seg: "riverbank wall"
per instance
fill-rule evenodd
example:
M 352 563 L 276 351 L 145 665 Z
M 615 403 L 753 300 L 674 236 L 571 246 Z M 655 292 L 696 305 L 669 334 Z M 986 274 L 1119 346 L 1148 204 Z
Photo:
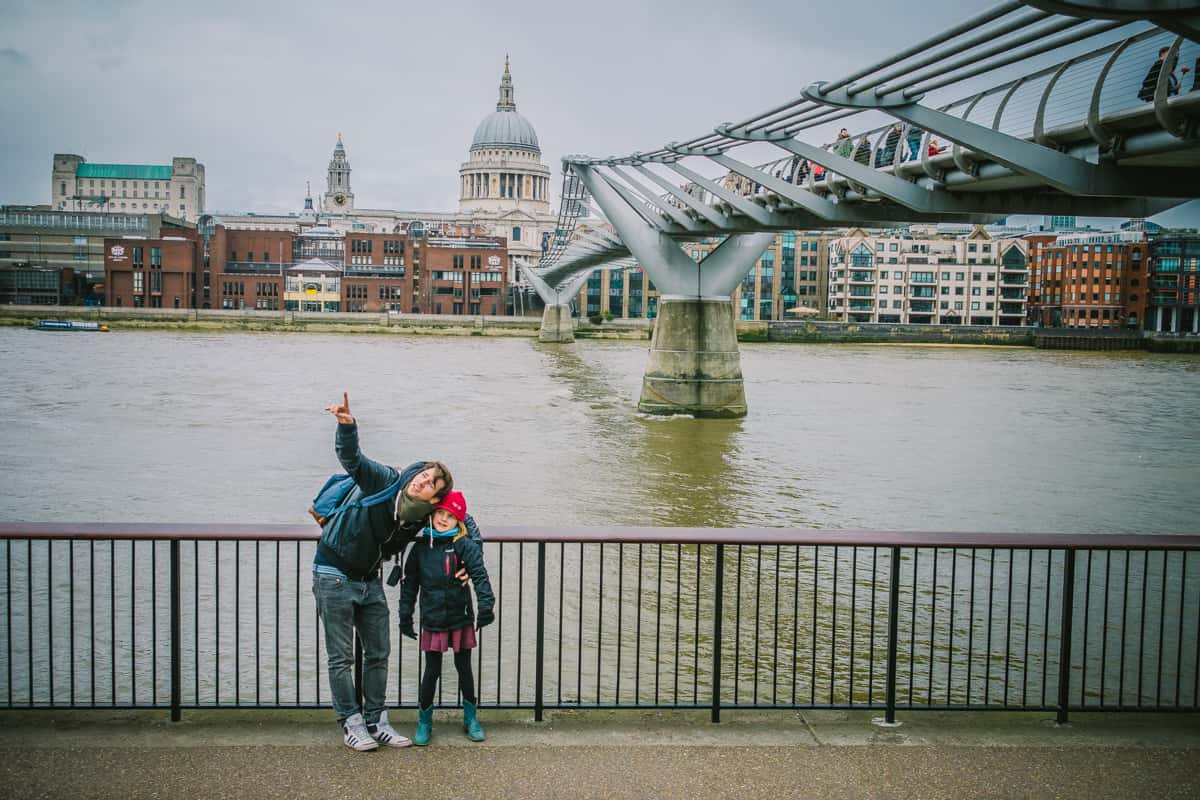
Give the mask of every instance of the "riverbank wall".
M 0 326 L 28 326 L 47 318 L 103 322 L 113 330 L 227 331 L 293 333 L 333 333 L 512 337 L 537 338 L 540 328 L 541 316 L 478 316 L 383 313 L 324 313 L 281 311 L 208 309 L 204 310 L 59 306 L 0 306 Z M 739 342 L 802 343 L 982 345 L 1082 350 L 1145 350 L 1170 353 L 1200 353 L 1200 337 L 1194 335 L 1149 333 L 1135 330 L 1091 331 L 1002 326 L 930 325 L 787 320 L 783 321 L 737 321 L 737 333 Z M 649 340 L 653 329 L 652 319 L 615 319 L 595 325 L 582 318 L 575 320 L 577 339 Z

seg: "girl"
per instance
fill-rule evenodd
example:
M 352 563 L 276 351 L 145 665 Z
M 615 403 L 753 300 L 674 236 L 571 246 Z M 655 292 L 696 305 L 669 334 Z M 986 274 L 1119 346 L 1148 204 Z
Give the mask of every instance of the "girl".
M 468 536 L 464 521 L 466 517 L 466 502 L 461 492 L 451 491 L 437 505 L 428 525 L 417 537 L 405 563 L 400 603 L 400 632 L 411 639 L 417 638 L 413 623 L 414 606 L 419 594 L 421 618 L 420 647 L 425 657 L 425 669 L 419 686 L 419 720 L 413 743 L 419 746 L 427 745 L 431 737 L 434 693 L 442 671 L 442 653 L 452 648 L 463 701 L 465 732 L 472 741 L 484 741 L 484 732 L 477 718 L 476 696 L 470 656 L 477 643 L 469 588 L 454 576 L 463 566 L 474 583 L 478 608 L 478 628 L 494 622 L 494 599 L 479 543 Z

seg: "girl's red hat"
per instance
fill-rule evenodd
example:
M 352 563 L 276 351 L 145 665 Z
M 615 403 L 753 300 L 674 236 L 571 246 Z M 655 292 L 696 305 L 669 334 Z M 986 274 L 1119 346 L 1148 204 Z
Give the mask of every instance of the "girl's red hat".
M 467 511 L 467 507 L 464 495 L 458 491 L 449 491 L 435 508 L 448 510 L 460 522 L 464 522 Z

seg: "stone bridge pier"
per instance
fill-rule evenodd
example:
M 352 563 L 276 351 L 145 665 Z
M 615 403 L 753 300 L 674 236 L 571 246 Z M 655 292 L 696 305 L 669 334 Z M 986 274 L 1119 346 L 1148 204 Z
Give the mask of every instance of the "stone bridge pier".
M 629 205 L 605 178 L 586 165 L 575 164 L 574 170 L 660 293 L 658 310 L 639 402 L 639 411 L 655 414 L 685 414 L 703 418 L 740 417 L 747 413 L 732 299 L 733 290 L 773 240 L 774 232 L 733 234 L 699 263 L 690 258 L 675 241 L 649 222 Z
M 574 341 L 574 323 L 569 304 L 578 294 L 591 271 L 586 271 L 572 277 L 557 288 L 550 286 L 543 277 L 531 269 L 523 268 L 524 273 L 545 304 L 538 340 L 544 343 L 569 343 Z

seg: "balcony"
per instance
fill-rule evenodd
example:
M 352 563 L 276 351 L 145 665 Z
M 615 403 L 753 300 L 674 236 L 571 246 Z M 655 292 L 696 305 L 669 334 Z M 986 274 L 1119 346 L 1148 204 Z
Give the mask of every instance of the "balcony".
M 934 301 L 910 301 L 909 306 L 910 313 L 933 313 L 934 309 Z
M 1026 300 L 1025 292 L 1021 289 L 1016 289 L 1002 288 L 1000 296 L 1002 300 L 1007 300 L 1025 302 Z
M 874 312 L 874 302 L 869 300 L 861 301 L 863 300 L 850 300 L 849 310 L 854 311 Z
M 933 286 L 912 286 L 910 289 L 910 297 L 919 298 L 935 298 L 935 290 Z
M 224 274 L 271 275 L 280 276 L 286 268 L 292 266 L 292 262 L 261 262 L 229 261 L 224 265 Z
M 874 283 L 874 272 L 856 271 L 852 271 L 850 274 L 850 283 Z
M 1014 275 L 1010 273 L 1002 277 L 1000 282 L 1002 286 L 1028 286 L 1029 284 L 1026 275 L 1018 273 Z
M 855 286 L 851 286 L 849 293 L 851 297 L 872 297 L 874 294 L 874 286 Z

